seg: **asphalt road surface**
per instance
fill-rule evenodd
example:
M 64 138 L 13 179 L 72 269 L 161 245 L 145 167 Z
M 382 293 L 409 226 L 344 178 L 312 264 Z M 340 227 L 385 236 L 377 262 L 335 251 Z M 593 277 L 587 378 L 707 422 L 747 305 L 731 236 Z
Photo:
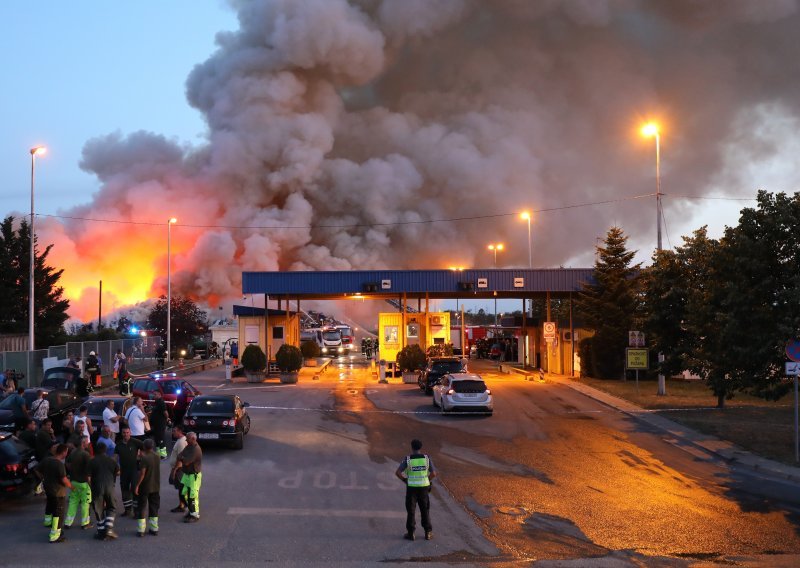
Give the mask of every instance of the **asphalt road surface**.
M 204 392 L 236 392 L 248 403 L 252 426 L 241 452 L 222 447 L 205 447 L 200 524 L 186 525 L 169 511 L 178 501 L 174 490 L 166 484 L 167 466 L 163 466 L 161 529 L 159 537 L 136 538 L 134 520 L 117 519 L 118 541 L 96 542 L 89 531 L 69 530 L 64 544 L 49 545 L 42 521 L 44 498 L 32 497 L 0 502 L 0 547 L 3 565 L 154 565 L 216 566 L 228 563 L 265 563 L 324 566 L 424 562 L 429 565 L 689 566 L 702 565 L 800 566 L 800 488 L 734 469 L 659 431 L 559 384 L 531 382 L 494 373 L 484 362 L 472 366 L 483 374 L 495 397 L 495 416 L 459 415 L 442 417 L 415 385 L 379 384 L 362 360 L 341 360 L 317 380 L 296 385 L 224 383 L 222 369 L 191 376 L 189 380 Z M 434 540 L 405 541 L 404 487 L 393 473 L 414 437 L 421 439 L 440 473 L 431 495 Z

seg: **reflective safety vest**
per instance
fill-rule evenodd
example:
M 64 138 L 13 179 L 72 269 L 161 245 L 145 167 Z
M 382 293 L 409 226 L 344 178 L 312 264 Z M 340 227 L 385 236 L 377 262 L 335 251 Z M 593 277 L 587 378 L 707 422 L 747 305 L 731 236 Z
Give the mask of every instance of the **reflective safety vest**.
M 428 456 L 416 457 L 408 456 L 407 459 L 406 473 L 407 477 L 407 487 L 426 487 L 430 485 L 429 474 L 430 466 Z

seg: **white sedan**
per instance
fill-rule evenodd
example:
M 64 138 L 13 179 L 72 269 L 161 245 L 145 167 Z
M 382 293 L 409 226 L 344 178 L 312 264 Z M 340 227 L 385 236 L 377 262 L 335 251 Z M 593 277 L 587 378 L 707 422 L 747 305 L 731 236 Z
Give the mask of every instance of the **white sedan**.
M 493 414 L 493 398 L 490 390 L 486 385 L 481 376 L 473 373 L 452 373 L 444 376 L 439 384 L 433 387 L 433 405 L 440 408 L 442 413 L 453 411 L 476 411 Z

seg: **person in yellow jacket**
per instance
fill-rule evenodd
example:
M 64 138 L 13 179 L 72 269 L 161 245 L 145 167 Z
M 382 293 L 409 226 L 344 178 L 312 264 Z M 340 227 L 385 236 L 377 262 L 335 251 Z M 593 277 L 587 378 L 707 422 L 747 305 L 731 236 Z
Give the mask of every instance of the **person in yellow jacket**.
M 404 482 L 407 488 L 405 500 L 407 515 L 405 539 L 413 541 L 416 524 L 415 515 L 417 506 L 419 506 L 422 526 L 425 532 L 425 540 L 431 540 L 433 536 L 429 512 L 430 505 L 429 496 L 431 489 L 431 482 L 437 475 L 432 462 L 428 455 L 421 453 L 422 442 L 415 438 L 411 443 L 412 453 L 404 458 L 396 471 L 396 476 Z

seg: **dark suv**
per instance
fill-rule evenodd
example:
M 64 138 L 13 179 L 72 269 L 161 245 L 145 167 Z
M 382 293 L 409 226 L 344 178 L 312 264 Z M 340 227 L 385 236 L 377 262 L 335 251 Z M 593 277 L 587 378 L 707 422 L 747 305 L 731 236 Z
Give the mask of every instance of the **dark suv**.
M 420 388 L 425 394 L 430 395 L 433 391 L 433 387 L 437 385 L 445 374 L 466 372 L 466 368 L 461 358 L 457 357 L 435 357 L 428 360 L 426 367 L 419 376 L 418 380 L 418 384 Z
M 182 419 L 189 405 L 195 396 L 199 395 L 200 391 L 195 388 L 187 381 L 179 377 L 174 373 L 155 373 L 148 377 L 136 379 L 133 383 L 132 390 L 133 396 L 140 396 L 147 405 L 153 401 L 153 391 L 160 390 L 172 420 L 177 423 Z

